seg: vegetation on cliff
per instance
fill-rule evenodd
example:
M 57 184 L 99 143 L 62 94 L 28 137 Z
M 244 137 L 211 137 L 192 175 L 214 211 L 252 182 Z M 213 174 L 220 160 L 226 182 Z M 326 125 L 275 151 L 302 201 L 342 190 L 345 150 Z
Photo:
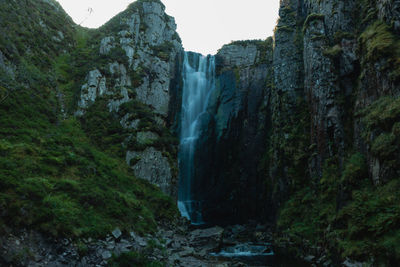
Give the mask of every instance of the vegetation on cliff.
M 0 232 L 7 228 L 31 228 L 54 236 L 83 237 L 103 237 L 118 226 L 122 230 L 143 233 L 155 231 L 159 221 L 172 219 L 176 214 L 177 210 L 172 199 L 164 194 L 156 187 L 141 179 L 137 179 L 126 163 L 121 150 L 121 143 L 128 134 L 104 107 L 101 101 L 91 108 L 83 121 L 71 116 L 76 108 L 77 97 L 88 71 L 96 65 L 101 67 L 105 59 L 98 55 L 96 44 L 97 31 L 85 29 L 75 25 L 56 1 L 31 0 L 27 1 L 3 1 L 0 5 L 1 19 L 0 26 L 0 49 L 1 53 L 0 80 Z M 159 128 L 162 135 L 160 146 L 173 146 L 172 138 L 165 128 Z M 124 51 L 111 51 L 108 60 L 126 60 Z M 170 147 L 170 154 L 175 156 L 176 151 Z
M 324 56 L 330 58 L 339 78 L 337 96 L 332 100 L 328 99 L 326 106 L 327 110 L 337 104 L 347 117 L 342 119 L 345 123 L 339 127 L 346 133 L 343 150 L 334 149 L 336 139 L 317 135 L 318 147 L 330 147 L 326 157 L 316 150 L 317 144 L 313 144 L 307 149 L 298 149 L 302 145 L 295 142 L 290 154 L 277 157 L 282 160 L 286 158 L 304 158 L 303 167 L 289 174 L 289 181 L 285 180 L 282 174 L 268 179 L 270 186 L 278 186 L 277 180 L 288 183 L 289 197 L 279 209 L 277 217 L 277 226 L 280 233 L 280 241 L 296 244 L 294 252 L 304 255 L 325 253 L 332 259 L 339 262 L 346 258 L 388 266 L 395 264 L 400 258 L 400 200 L 398 193 L 400 183 L 399 168 L 399 114 L 398 81 L 399 38 L 390 25 L 378 19 L 378 14 L 375 1 L 366 1 L 358 18 L 351 26 L 354 32 L 337 31 L 331 35 L 325 32 L 329 48 L 322 47 Z M 348 54 L 353 41 L 356 45 L 355 55 L 359 60 L 352 64 L 356 66 L 350 74 L 359 82 L 350 84 L 342 71 L 348 66 L 343 60 Z M 305 20 L 303 28 L 312 27 L 311 22 L 316 19 L 321 20 L 326 29 L 336 22 L 329 19 L 329 6 L 318 3 L 325 14 L 310 14 Z M 314 116 L 312 106 L 321 105 L 307 95 L 306 99 L 308 103 L 302 107 L 295 105 L 308 116 Z M 309 125 L 299 120 L 305 132 L 299 132 L 301 138 L 308 139 L 307 133 L 315 131 L 321 122 Z M 312 158 L 320 158 L 323 170 L 319 176 L 312 168 L 315 164 Z M 316 55 L 316 59 L 304 58 L 304 64 L 320 64 Z M 320 89 L 317 81 L 313 81 L 315 90 Z M 322 125 L 328 133 L 330 125 Z M 315 40 L 304 39 L 307 45 Z M 287 170 L 293 164 L 289 163 L 285 164 Z M 302 179 L 296 184 L 298 173 Z M 350 93 L 346 93 L 344 88 L 350 88 Z M 303 172 L 308 168 L 311 174 Z M 273 135 L 271 141 L 276 144 L 273 140 L 277 137 Z M 283 149 L 289 147 L 284 144 Z

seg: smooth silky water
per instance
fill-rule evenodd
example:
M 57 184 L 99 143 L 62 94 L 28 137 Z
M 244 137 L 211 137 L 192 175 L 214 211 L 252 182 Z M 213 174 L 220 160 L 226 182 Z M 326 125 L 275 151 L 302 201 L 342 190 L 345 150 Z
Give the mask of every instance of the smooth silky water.
M 202 203 L 201 199 L 196 199 L 193 186 L 198 178 L 195 175 L 194 165 L 196 146 L 199 135 L 201 131 L 200 126 L 200 120 L 201 116 L 206 110 L 211 92 L 215 89 L 215 58 L 212 56 L 205 56 L 195 53 L 189 52 L 185 52 L 183 68 L 183 86 L 182 109 L 179 155 L 179 161 L 180 173 L 178 199 L 178 207 L 182 216 L 188 218 L 192 224 L 199 225 L 204 224 L 201 211 L 202 207 Z

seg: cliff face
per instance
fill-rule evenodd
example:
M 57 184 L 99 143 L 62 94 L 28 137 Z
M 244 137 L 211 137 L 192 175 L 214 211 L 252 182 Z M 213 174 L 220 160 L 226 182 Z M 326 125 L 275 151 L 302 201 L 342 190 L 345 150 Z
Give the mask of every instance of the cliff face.
M 176 25 L 173 18 L 165 14 L 165 7 L 160 1 L 140 1 L 133 4 L 125 11 L 100 28 L 90 41 L 94 56 L 91 67 L 81 88 L 76 115 L 84 120 L 91 114 L 84 116 L 98 98 L 104 101 L 104 107 L 121 125 L 124 130 L 123 148 L 127 164 L 131 166 L 136 177 L 144 179 L 159 186 L 163 192 L 176 197 L 177 184 L 176 143 L 168 128 L 174 121 L 173 106 L 179 106 L 179 102 L 172 97 L 177 95 L 174 79 L 178 79 L 179 72 L 178 68 L 183 50 L 179 37 L 176 32 Z
M 316 243 L 325 240 L 321 248 L 340 255 L 364 259 L 371 257 L 387 265 L 399 255 L 390 249 L 398 241 L 389 238 L 388 233 L 393 231 L 378 219 L 387 216 L 394 220 L 398 217 L 374 205 L 387 208 L 396 206 L 399 200 L 387 189 L 397 184 L 398 172 L 396 123 L 399 119 L 396 114 L 399 84 L 398 67 L 398 17 L 392 15 L 397 12 L 399 1 L 327 1 L 281 1 L 281 17 L 275 32 L 274 69 L 275 82 L 272 92 L 272 123 L 270 176 L 267 178 L 275 189 L 272 195 L 278 195 L 271 200 L 278 208 L 278 227 L 283 231 L 285 238 L 300 241 L 296 235 Z M 376 250 L 383 250 L 391 255 L 383 260 L 376 251 L 365 252 L 365 245 Z M 384 197 L 392 198 L 384 205 L 382 201 Z M 381 227 L 382 231 L 375 232 L 375 227 Z M 373 231 L 372 237 L 368 236 L 367 231 Z M 311 247 L 302 246 L 305 250 Z
M 203 130 L 197 145 L 195 161 L 195 171 L 197 176 L 201 178 L 201 184 L 196 186 L 200 199 L 204 199 L 203 208 L 204 219 L 209 222 L 224 222 L 241 221 L 251 217 L 257 217 L 258 211 L 263 206 L 259 200 L 264 193 L 262 176 L 259 167 L 265 145 L 269 118 L 267 112 L 269 106 L 270 90 L 267 86 L 271 79 L 272 61 L 272 38 L 265 41 L 254 41 L 236 42 L 222 47 L 216 56 L 216 87 L 210 98 L 207 109 L 207 114 L 202 119 Z

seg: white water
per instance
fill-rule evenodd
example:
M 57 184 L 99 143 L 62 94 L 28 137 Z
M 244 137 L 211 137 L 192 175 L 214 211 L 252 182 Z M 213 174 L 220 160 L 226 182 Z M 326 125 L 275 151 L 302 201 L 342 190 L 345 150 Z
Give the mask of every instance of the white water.
M 221 252 L 215 253 L 211 253 L 212 256 L 230 257 L 234 258 L 235 257 L 246 257 L 267 256 L 273 256 L 274 252 L 270 249 L 267 249 L 271 246 L 270 244 L 258 245 L 253 245 L 246 243 L 244 244 L 239 244 L 235 246 L 225 248 L 220 251 Z
M 201 131 L 200 126 L 201 115 L 205 113 L 208 104 L 208 100 L 212 91 L 215 87 L 215 59 L 212 55 L 206 57 L 196 53 L 185 52 L 183 71 L 183 86 L 182 109 L 179 155 L 180 176 L 178 200 L 178 207 L 182 216 L 188 218 L 194 224 L 202 224 L 203 222 L 201 211 L 201 200 L 196 198 L 194 185 L 196 181 L 194 166 L 196 144 Z

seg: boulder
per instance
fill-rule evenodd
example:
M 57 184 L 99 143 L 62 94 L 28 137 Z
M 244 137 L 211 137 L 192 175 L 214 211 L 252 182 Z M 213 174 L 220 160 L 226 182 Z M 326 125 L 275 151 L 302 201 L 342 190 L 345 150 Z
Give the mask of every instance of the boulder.
M 191 232 L 189 236 L 189 239 L 191 243 L 194 247 L 201 247 L 205 248 L 209 251 L 215 250 L 219 248 L 221 246 L 222 242 L 222 238 L 224 230 L 223 228 L 217 226 L 215 227 L 204 229 L 197 229 Z

